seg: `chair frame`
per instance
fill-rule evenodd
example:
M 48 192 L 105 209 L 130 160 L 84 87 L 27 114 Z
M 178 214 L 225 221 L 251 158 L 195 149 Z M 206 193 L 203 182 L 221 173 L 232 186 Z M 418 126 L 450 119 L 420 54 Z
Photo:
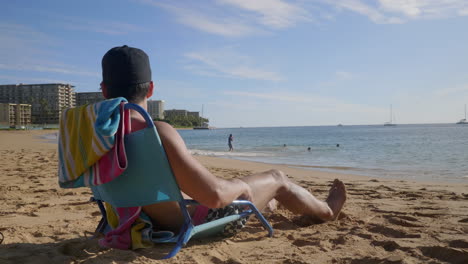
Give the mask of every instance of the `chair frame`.
M 247 209 L 238 214 L 228 216 L 195 226 L 187 209 L 187 205 L 199 205 L 198 201 L 185 199 L 176 199 L 179 205 L 184 218 L 184 222 L 178 234 L 170 238 L 163 238 L 153 237 L 153 234 L 157 233 L 150 230 L 148 234 L 143 234 L 146 238 L 154 243 L 177 243 L 174 247 L 163 259 L 171 258 L 176 255 L 187 242 L 193 237 L 203 237 L 207 234 L 213 234 L 213 232 L 222 228 L 228 223 L 242 218 L 246 218 L 253 213 L 257 217 L 268 232 L 269 237 L 273 237 L 273 229 L 269 223 L 255 206 L 254 204 L 246 200 L 235 200 L 230 204 L 243 206 Z M 110 226 L 108 224 L 106 210 L 103 204 L 103 200 L 95 193 L 95 189 L 92 188 L 94 196 L 90 198 L 92 202 L 96 202 L 102 215 L 102 218 L 96 228 L 95 233 L 106 233 L 110 230 Z M 144 117 L 147 124 L 147 128 L 153 128 L 157 131 L 155 126 L 148 113 L 139 105 L 128 103 L 124 106 L 126 110 L 128 109 L 135 110 Z

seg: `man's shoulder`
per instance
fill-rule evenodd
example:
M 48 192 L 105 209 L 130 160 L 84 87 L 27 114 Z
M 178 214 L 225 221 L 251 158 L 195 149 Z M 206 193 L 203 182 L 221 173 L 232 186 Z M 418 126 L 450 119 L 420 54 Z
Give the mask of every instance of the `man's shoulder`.
M 170 134 L 177 133 L 177 131 L 169 124 L 165 122 L 161 121 L 154 121 L 154 123 L 157 129 L 159 134 L 163 133 L 164 134 Z
M 174 129 L 171 125 L 166 122 L 160 121 L 154 121 L 154 123 L 156 126 L 157 127 L 165 128 L 169 129 L 170 128 Z

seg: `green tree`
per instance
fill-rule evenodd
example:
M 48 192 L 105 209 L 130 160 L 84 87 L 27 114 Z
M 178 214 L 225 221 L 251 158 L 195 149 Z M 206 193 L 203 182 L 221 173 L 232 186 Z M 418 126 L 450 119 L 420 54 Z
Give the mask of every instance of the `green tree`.
M 159 119 L 157 118 L 153 120 L 158 121 L 163 121 L 168 123 L 174 126 L 175 127 L 192 127 L 203 126 L 201 125 L 206 124 L 210 121 L 209 120 L 205 118 L 201 118 L 193 116 L 170 116 L 163 119 Z

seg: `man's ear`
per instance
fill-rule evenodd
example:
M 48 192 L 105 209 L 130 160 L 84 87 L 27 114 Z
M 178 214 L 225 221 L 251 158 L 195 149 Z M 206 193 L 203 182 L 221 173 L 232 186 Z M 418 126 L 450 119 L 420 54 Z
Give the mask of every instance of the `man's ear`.
M 104 98 L 107 99 L 108 99 L 107 89 L 106 85 L 102 82 L 100 83 L 101 91 L 102 93 Z
M 153 81 L 150 81 L 150 83 L 147 95 L 146 94 L 146 98 L 150 98 L 153 94 L 154 90 L 154 86 Z

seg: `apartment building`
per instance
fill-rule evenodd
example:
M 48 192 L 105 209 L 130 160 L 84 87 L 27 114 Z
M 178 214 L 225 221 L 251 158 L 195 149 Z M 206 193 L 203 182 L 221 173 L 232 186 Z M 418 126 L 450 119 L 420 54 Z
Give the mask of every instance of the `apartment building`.
M 173 109 L 169 110 L 165 110 L 164 112 L 164 116 L 167 118 L 171 118 L 177 116 L 179 116 L 186 117 L 188 112 L 187 110 L 176 109 Z
M 105 100 L 104 95 L 103 97 L 102 92 L 78 92 L 80 93 L 76 93 L 76 106 L 79 106 L 87 104 L 91 104 L 96 103 L 100 101 Z
M 18 104 L 4 103 L 0 103 L 0 126 L 5 127 L 16 128 L 20 128 L 25 127 L 31 124 L 31 105 L 27 104 Z
M 187 116 L 192 116 L 196 118 L 199 118 L 200 116 L 199 112 L 194 112 L 188 111 L 187 114 Z
M 75 106 L 75 99 L 74 86 L 69 84 L 55 83 L 51 83 L 47 84 L 20 84 L 0 85 L 0 103 L 21 104 L 31 104 L 31 122 L 34 124 L 58 124 L 63 109 Z
M 153 119 L 159 118 L 160 119 L 164 119 L 164 101 L 162 100 L 148 100 L 147 102 L 148 112 Z
M 167 118 L 176 117 L 174 116 L 179 116 L 183 117 L 192 116 L 198 118 L 200 117 L 200 113 L 198 112 L 194 112 L 185 110 L 177 109 L 173 109 L 171 110 L 166 110 L 165 109 L 164 114 Z

